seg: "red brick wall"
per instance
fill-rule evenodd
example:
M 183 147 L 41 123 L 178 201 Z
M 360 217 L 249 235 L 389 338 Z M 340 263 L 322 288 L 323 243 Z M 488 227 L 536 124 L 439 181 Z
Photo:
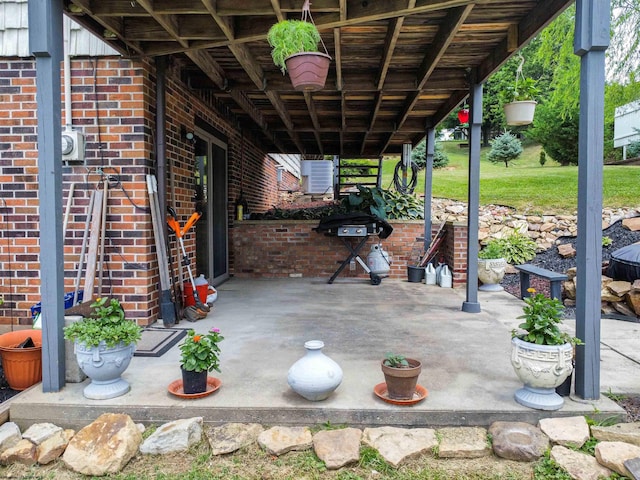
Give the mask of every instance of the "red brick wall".
M 237 223 L 231 237 L 231 244 L 236 253 L 233 274 L 238 277 L 330 277 L 350 253 L 340 238 L 317 233 L 311 229 L 318 225 L 318 221 L 245 221 Z M 391 255 L 390 278 L 407 279 L 407 265 L 416 265 L 423 252 L 424 223 L 415 221 L 392 222 L 394 230 L 390 237 L 381 241 L 384 250 Z M 466 278 L 466 242 L 460 241 L 467 228 L 459 224 L 448 223 L 446 227 L 447 233 L 440 258 L 452 268 L 454 286 L 464 285 Z M 354 272 L 347 267 L 341 272 L 340 277 L 369 277 L 356 261 L 356 268 Z M 378 237 L 372 235 L 360 251 L 360 256 L 365 260 L 372 246 L 378 242 Z
M 105 242 L 105 277 L 100 294 L 116 296 L 122 301 L 128 316 L 146 324 L 157 319 L 159 273 L 148 206 L 145 176 L 156 172 L 155 132 L 155 68 L 153 63 L 112 58 L 93 60 L 73 58 L 72 63 L 72 123 L 86 134 L 86 161 L 63 167 L 63 193 L 65 206 L 71 184 L 75 185 L 64 249 L 65 291 L 73 291 L 91 191 L 102 187 L 105 178 L 109 184 L 107 226 L 107 238 Z M 0 323 L 27 324 L 31 321 L 29 308 L 40 301 L 38 198 L 35 81 L 35 66 L 32 60 L 0 59 L 0 177 L 3 184 L 0 193 L 0 294 L 6 302 L 0 309 Z M 276 163 L 259 147 L 260 142 L 253 133 L 240 133 L 237 121 L 218 114 L 212 98 L 191 93 L 180 82 L 178 68 L 169 68 L 167 87 L 167 162 L 175 179 L 175 190 L 167 183 L 167 202 L 177 207 L 181 223 L 193 212 L 193 146 L 184 141 L 182 127 L 193 130 L 196 115 L 228 138 L 230 227 L 233 223 L 233 204 L 242 187 L 251 211 L 264 211 L 277 202 Z M 193 236 L 186 238 L 187 250 L 193 252 Z

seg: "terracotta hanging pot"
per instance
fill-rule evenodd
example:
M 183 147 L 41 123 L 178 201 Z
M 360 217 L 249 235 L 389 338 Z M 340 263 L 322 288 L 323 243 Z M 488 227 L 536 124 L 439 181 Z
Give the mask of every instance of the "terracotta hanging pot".
M 0 355 L 2 359 L 2 365 L 4 373 L 10 388 L 14 390 L 24 390 L 41 381 L 42 379 L 42 330 L 36 330 L 28 329 L 11 332 L 0 335 Z M 18 347 L 30 337 L 34 346 L 25 348 Z
M 289 74 L 294 89 L 300 91 L 316 91 L 324 88 L 330 64 L 331 58 L 328 54 L 317 52 L 304 52 L 289 56 L 285 61 L 287 71 Z

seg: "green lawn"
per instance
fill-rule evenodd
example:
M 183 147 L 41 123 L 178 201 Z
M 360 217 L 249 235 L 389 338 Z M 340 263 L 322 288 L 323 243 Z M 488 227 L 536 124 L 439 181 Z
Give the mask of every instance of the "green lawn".
M 538 145 L 525 146 L 523 154 L 506 168 L 503 164 L 494 164 L 485 159 L 490 148 L 483 148 L 481 152 L 480 185 L 480 203 L 506 205 L 516 208 L 520 213 L 573 213 L 577 208 L 578 166 L 563 167 L 548 158 L 544 167 L 539 164 L 539 153 L 542 148 Z M 468 167 L 468 149 L 459 147 L 459 142 L 441 142 L 449 158 L 449 165 L 442 169 L 434 170 L 433 187 L 433 196 L 467 201 Z M 639 205 L 638 188 L 640 181 L 640 166 L 604 166 L 603 207 L 634 207 Z M 382 185 L 385 189 L 392 183 L 394 166 L 399 159 L 390 159 L 383 162 L 383 176 Z M 424 171 L 421 171 L 418 181 L 417 193 L 424 193 Z

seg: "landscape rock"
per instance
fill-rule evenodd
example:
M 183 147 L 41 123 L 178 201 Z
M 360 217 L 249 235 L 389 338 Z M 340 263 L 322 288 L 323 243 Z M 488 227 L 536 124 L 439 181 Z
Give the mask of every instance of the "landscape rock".
M 488 431 L 492 438 L 492 445 L 493 451 L 496 456 L 510 460 L 531 462 L 536 461 L 543 456 L 546 451 L 549 447 L 549 438 L 538 428 L 530 424 L 523 422 L 509 422 L 497 421 L 492 424 Z
M 600 464 L 616 472 L 621 475 L 632 478 L 631 474 L 624 464 L 625 461 L 640 457 L 640 447 L 623 442 L 599 442 L 595 448 L 595 458 Z
M 328 469 L 338 469 L 346 465 L 358 462 L 360 457 L 360 442 L 362 435 L 362 431 L 355 428 L 346 428 L 344 429 L 320 431 L 313 436 L 313 445 L 315 453 L 319 459 L 323 461 Z
M 202 440 L 203 426 L 203 417 L 194 417 L 192 418 L 176 420 L 162 425 L 145 440 L 140 447 L 140 452 L 144 454 L 163 454 L 186 451 L 192 446 L 198 443 Z
M 560 445 L 555 445 L 551 451 L 551 459 L 557 463 L 562 468 L 567 471 L 572 478 L 576 480 L 597 480 L 601 478 L 607 478 L 613 473 L 609 469 L 599 464 L 595 458 L 589 455 Z
M 0 455 L 0 464 L 7 465 L 17 463 L 25 465 L 34 465 L 36 462 L 36 446 L 30 441 L 26 439 L 22 439 L 13 446 L 3 451 Z
M 205 428 L 205 433 L 211 448 L 212 455 L 221 455 L 231 453 L 257 442 L 258 437 L 264 430 L 262 425 L 254 423 L 247 424 L 243 423 L 228 423 L 220 426 Z
M 616 311 L 621 314 L 630 317 L 635 317 L 636 315 L 635 311 L 630 308 L 626 303 L 622 302 L 615 302 L 611 304 Z
M 489 455 L 491 452 L 487 437 L 487 430 L 480 427 L 448 427 L 439 429 L 438 428 L 437 433 L 440 437 L 438 456 L 441 458 L 477 458 Z
M 576 286 L 573 280 L 563 281 L 563 288 L 564 296 L 568 298 L 568 299 L 575 300 L 576 298 Z
M 13 422 L 6 422 L 0 426 L 0 453 L 7 449 L 16 445 L 22 438 L 22 436 L 18 425 Z
M 640 279 L 636 279 L 632 284 L 632 290 L 635 291 L 640 291 Z
M 628 307 L 633 310 L 636 315 L 640 316 L 640 291 L 636 290 L 632 290 L 626 294 L 624 298 Z
M 632 423 L 620 423 L 609 426 L 591 426 L 591 434 L 597 441 L 619 442 L 623 442 L 638 446 L 640 446 L 640 422 L 634 422 Z
M 572 245 L 570 244 L 562 244 L 557 247 L 558 251 L 558 254 L 564 258 L 570 258 L 575 257 L 576 253 L 576 251 Z
M 38 445 L 36 449 L 36 456 L 38 464 L 47 464 L 59 458 L 64 452 L 71 438 L 75 435 L 75 431 L 70 429 L 64 430 L 61 429 Z
M 625 218 L 622 222 L 622 226 L 627 229 L 631 231 L 640 231 L 640 217 L 636 217 L 632 218 Z
M 38 423 L 31 425 L 24 433 L 23 431 L 22 437 L 29 440 L 36 445 L 40 445 L 41 443 L 49 438 L 55 434 L 62 431 L 62 428 L 51 423 Z
M 306 450 L 311 448 L 313 443 L 311 431 L 306 427 L 289 427 L 277 426 L 261 432 L 258 437 L 258 444 L 266 451 L 270 454 L 278 456 L 293 450 L 298 451 Z
M 601 291 L 601 300 L 604 301 L 615 303 L 616 302 L 620 302 L 622 301 L 622 297 L 620 297 L 614 294 L 607 288 L 603 288 Z
M 565 446 L 569 446 L 579 448 L 589 439 L 590 434 L 588 425 L 584 416 L 576 416 L 572 417 L 547 418 L 539 420 L 539 428 L 548 436 L 552 443 Z
M 80 430 L 70 441 L 62 457 L 63 461 L 67 467 L 76 472 L 88 475 L 102 476 L 108 473 L 118 473 L 136 453 L 142 441 L 142 435 L 132 420 L 128 415 L 108 413 L 100 416 L 93 422 Z
M 626 281 L 614 280 L 607 285 L 607 287 L 615 296 L 622 297 L 626 294 L 631 290 L 631 283 Z
M 434 429 L 422 428 L 407 429 L 398 427 L 384 426 L 386 427 L 366 428 L 363 433 L 362 441 L 367 445 L 377 450 L 384 459 L 393 466 L 397 467 L 407 460 L 413 458 L 417 457 L 427 452 L 432 452 L 438 443 Z

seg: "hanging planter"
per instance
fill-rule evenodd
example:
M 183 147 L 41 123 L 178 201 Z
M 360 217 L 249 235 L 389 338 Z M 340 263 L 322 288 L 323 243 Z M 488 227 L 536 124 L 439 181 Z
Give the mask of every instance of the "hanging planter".
M 537 103 L 533 98 L 538 94 L 538 90 L 533 79 L 523 76 L 522 69 L 524 62 L 524 57 L 520 56 L 521 61 L 516 71 L 516 76 L 514 85 L 508 87 L 501 92 L 505 117 L 507 125 L 514 126 L 520 126 L 532 124 L 534 118 L 535 110 Z
M 303 4 L 301 20 L 284 20 L 277 23 L 270 28 L 267 38 L 272 49 L 272 57 L 276 66 L 280 67 L 283 73 L 288 72 L 294 89 L 301 91 L 316 91 L 324 88 L 330 64 L 331 59 L 311 16 L 308 0 Z M 325 53 L 320 52 L 318 47 L 319 43 L 323 46 Z
M 467 124 L 469 120 L 469 110 L 466 108 L 462 108 L 464 109 L 459 110 L 457 114 L 458 119 L 461 124 Z

